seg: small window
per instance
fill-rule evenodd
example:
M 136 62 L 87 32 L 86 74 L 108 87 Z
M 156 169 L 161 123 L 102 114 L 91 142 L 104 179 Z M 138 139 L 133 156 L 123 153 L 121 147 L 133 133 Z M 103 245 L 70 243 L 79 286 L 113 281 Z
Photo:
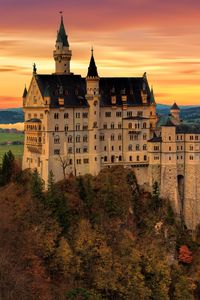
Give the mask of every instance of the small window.
M 69 114 L 68 113 L 64 113 L 64 119 L 65 119 L 69 118 Z

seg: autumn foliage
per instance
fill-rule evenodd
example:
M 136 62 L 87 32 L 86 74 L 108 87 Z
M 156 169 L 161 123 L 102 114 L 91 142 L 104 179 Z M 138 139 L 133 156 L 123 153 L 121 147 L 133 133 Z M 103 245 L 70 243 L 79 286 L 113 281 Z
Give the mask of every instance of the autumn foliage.
M 192 258 L 192 253 L 186 245 L 182 245 L 179 250 L 179 254 L 178 258 L 181 263 L 186 264 L 191 264 L 193 259 Z

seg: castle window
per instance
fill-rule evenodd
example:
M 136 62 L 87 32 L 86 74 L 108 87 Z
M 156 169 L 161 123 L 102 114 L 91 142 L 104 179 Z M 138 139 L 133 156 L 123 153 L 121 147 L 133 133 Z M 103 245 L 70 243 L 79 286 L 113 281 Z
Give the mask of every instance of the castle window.
M 107 129 L 107 123 L 104 123 L 103 125 L 103 129 Z
M 179 150 L 179 146 L 177 146 L 177 152 Z
M 123 156 L 119 155 L 119 161 L 122 161 L 122 157 Z
M 190 140 L 193 140 L 193 136 L 190 136 Z
M 97 157 L 95 157 L 95 161 L 97 161 Z
M 193 160 L 193 156 L 191 154 L 190 156 L 190 160 Z
M 169 157 L 169 160 L 171 160 L 171 157 Z
M 146 129 L 146 122 L 143 123 L 143 128 Z
M 183 150 L 183 146 L 181 146 L 181 150 Z
M 71 165 L 73 164 L 73 160 L 71 158 L 69 161 L 70 166 Z
M 113 147 L 112 145 L 111 150 L 114 151 L 114 146 Z
M 107 162 L 107 156 L 104 156 L 104 162 Z
M 132 111 L 128 111 L 127 113 L 127 117 L 132 117 Z
M 177 160 L 179 160 L 179 156 L 177 156 Z
M 122 113 L 120 112 L 116 112 L 116 117 L 121 117 L 122 115 Z
M 76 142 L 80 142 L 80 136 L 78 136 L 80 135 L 76 136 Z
M 104 146 L 104 150 L 105 152 L 107 148 L 105 147 L 107 146 Z
M 86 164 L 90 163 L 89 162 L 89 160 L 90 159 L 87 158 L 83 159 L 83 163 Z
M 97 148 L 96 144 L 94 147 L 94 150 L 98 149 Z
M 139 155 L 137 155 L 136 160 L 139 161 L 140 159 Z
M 144 156 L 144 161 L 148 160 L 147 159 L 147 156 L 145 154 Z
M 118 136 L 118 140 L 122 140 L 122 135 L 120 133 Z
M 111 157 L 111 163 L 114 163 L 115 160 L 115 156 L 113 154 Z
M 76 160 L 77 164 L 81 164 L 81 159 L 78 159 Z
M 54 149 L 54 155 L 59 155 L 60 154 L 60 150 L 58 149 Z
M 195 140 L 198 140 L 198 136 L 196 134 L 195 136 Z
M 68 113 L 64 113 L 64 119 L 65 119 L 69 118 L 69 114 Z
M 105 136 L 103 135 L 105 134 L 100 134 L 100 141 L 104 141 Z
M 54 113 L 54 119 L 59 119 L 59 114 L 58 113 Z
M 134 135 L 132 134 L 130 134 L 130 140 L 134 140 Z
M 83 130 L 88 130 L 88 125 L 87 124 L 83 124 Z
M 87 153 L 88 152 L 88 148 L 86 147 L 83 148 L 83 153 Z
M 72 143 L 72 136 L 70 136 L 72 135 L 68 136 L 68 143 Z
M 143 116 L 143 111 L 138 111 L 137 114 L 137 116 Z
M 120 152 L 122 148 L 120 144 L 119 149 Z
M 171 151 L 171 147 L 169 147 L 169 151 Z
M 60 139 L 59 136 L 56 136 L 54 139 L 54 144 L 59 144 L 60 143 Z
M 93 124 L 93 128 L 97 128 L 97 122 L 94 122 Z
M 113 133 L 111 136 L 111 141 L 114 141 L 115 139 L 115 137 Z
M 85 135 L 83 137 L 83 142 L 87 142 L 88 141 L 88 137 L 89 136 Z
M 147 136 L 146 134 L 143 134 L 143 140 L 146 140 Z
M 78 124 L 80 123 L 76 124 L 76 130 L 80 130 L 80 124 Z
M 80 148 L 76 148 L 76 153 L 81 153 L 81 149 Z
M 98 138 L 97 137 L 96 133 L 94 136 L 94 139 Z
M 147 150 L 147 145 L 145 143 L 143 146 L 143 150 Z
M 169 140 L 171 140 L 171 136 L 169 136 Z
M 71 154 L 72 152 L 72 147 L 69 147 L 68 149 L 68 153 Z
M 40 119 L 43 119 L 43 114 L 40 114 Z
M 118 129 L 121 129 L 122 128 L 122 124 L 120 123 L 118 123 Z
M 67 130 L 68 132 L 68 125 L 66 124 L 64 128 L 65 133 Z
M 193 147 L 194 146 L 190 145 L 190 151 L 193 151 Z
M 76 112 L 76 118 L 80 118 L 80 112 Z
M 82 114 L 83 118 L 88 118 L 88 114 L 89 113 L 85 112 Z
M 114 129 L 114 123 L 111 123 L 111 129 Z
M 111 112 L 105 112 L 105 117 L 111 117 Z
M 129 129 L 133 128 L 132 127 L 132 123 L 129 123 L 128 126 Z
M 132 151 L 133 149 L 132 145 L 131 143 L 128 147 L 128 151 Z
M 139 151 L 140 149 L 140 145 L 138 143 L 136 146 L 136 151 Z
M 55 127 L 55 131 L 59 131 L 59 126 L 57 124 Z
M 181 156 L 181 159 L 183 159 L 183 156 Z
M 129 161 L 132 161 L 132 156 L 129 156 Z

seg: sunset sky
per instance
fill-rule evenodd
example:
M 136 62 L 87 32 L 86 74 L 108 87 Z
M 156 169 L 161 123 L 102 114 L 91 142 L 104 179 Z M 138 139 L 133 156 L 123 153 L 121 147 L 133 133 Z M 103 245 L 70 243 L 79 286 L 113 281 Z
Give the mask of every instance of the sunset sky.
M 153 86 L 157 103 L 171 104 L 175 101 L 182 105 L 200 105 L 200 0 L 194 0 L 102 0 L 7 0 L 0 0 L 0 108 L 23 106 L 21 98 L 25 84 L 29 86 L 32 74 L 32 66 L 35 61 L 39 73 L 53 73 L 55 68 L 52 54 L 55 45 L 56 33 L 60 23 L 59 11 L 63 10 L 64 22 L 72 52 L 71 71 L 86 76 L 90 55 L 90 47 L 94 46 L 94 55 L 100 76 L 141 76 L 146 71 L 149 82 Z

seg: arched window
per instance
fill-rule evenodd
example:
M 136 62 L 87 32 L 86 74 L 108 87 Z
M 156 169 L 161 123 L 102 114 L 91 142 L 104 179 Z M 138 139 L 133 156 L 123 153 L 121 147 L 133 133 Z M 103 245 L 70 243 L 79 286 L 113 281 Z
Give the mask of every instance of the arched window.
M 138 143 L 136 146 L 136 151 L 139 151 L 140 149 L 140 145 Z
M 146 125 L 147 125 L 145 121 L 143 124 L 143 128 L 146 129 Z
M 122 161 L 122 157 L 123 156 L 119 155 L 119 161 Z
M 59 131 L 59 126 L 57 125 L 55 125 L 55 131 Z
M 143 150 L 147 150 L 147 145 L 145 143 L 143 146 Z
M 111 141 L 114 141 L 115 137 L 113 133 L 111 136 Z
M 54 119 L 59 119 L 59 114 L 58 113 L 54 113 Z
M 122 135 L 120 133 L 118 136 L 118 140 L 122 140 Z
M 139 161 L 140 160 L 139 155 L 137 155 L 136 160 Z
M 76 136 L 76 142 L 80 142 L 80 136 L 78 136 L 80 135 Z
M 148 160 L 147 159 L 147 156 L 145 154 L 144 156 L 144 161 Z
M 128 126 L 129 129 L 132 129 L 132 123 L 129 123 Z
M 70 136 L 72 135 L 68 136 L 68 143 L 72 143 L 72 136 Z
M 68 131 L 68 125 L 66 124 L 64 128 L 65 132 Z
M 115 156 L 113 154 L 111 157 L 111 163 L 114 163 L 115 160 Z
M 68 113 L 64 113 L 64 117 L 65 119 L 69 118 L 69 114 Z
M 131 143 L 128 147 L 128 151 L 132 151 L 133 149 L 132 145 Z
M 103 135 L 105 134 L 101 134 L 100 137 L 100 141 L 104 141 L 105 136 Z
M 85 135 L 83 137 L 83 142 L 87 142 L 88 141 L 88 137 L 89 136 Z
M 104 162 L 107 162 L 107 156 L 104 156 Z
M 114 123 L 111 123 L 111 129 L 114 129 Z

